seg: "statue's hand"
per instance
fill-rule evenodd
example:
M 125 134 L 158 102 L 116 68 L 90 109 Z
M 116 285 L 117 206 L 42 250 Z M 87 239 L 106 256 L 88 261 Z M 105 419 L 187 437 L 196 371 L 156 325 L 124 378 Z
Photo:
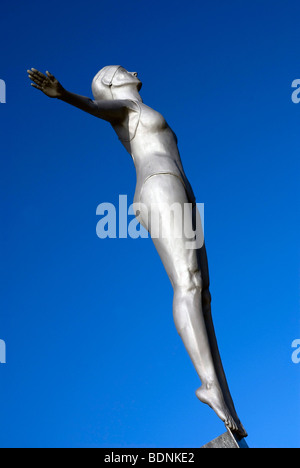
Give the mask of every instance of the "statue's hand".
M 55 77 L 50 73 L 46 71 L 46 77 L 44 74 L 33 68 L 31 70 L 27 70 L 28 75 L 32 82 L 31 85 L 37 89 L 41 91 L 46 95 L 51 98 L 61 98 L 65 90 Z

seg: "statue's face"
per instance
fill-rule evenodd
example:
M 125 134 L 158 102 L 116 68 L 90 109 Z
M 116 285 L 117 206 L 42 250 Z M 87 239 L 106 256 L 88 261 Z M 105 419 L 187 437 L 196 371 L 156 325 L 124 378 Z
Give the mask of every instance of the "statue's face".
M 113 79 L 112 85 L 115 86 L 120 86 L 129 84 L 133 84 L 137 86 L 138 90 L 140 90 L 142 86 L 142 82 L 138 79 L 138 73 L 136 72 L 130 72 L 125 69 L 121 66 L 116 73 Z

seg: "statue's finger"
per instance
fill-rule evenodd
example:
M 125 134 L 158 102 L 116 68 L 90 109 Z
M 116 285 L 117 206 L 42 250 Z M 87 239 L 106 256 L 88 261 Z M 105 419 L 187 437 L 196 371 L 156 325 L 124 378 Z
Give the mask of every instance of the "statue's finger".
M 57 79 L 53 76 L 55 75 L 53 75 L 48 71 L 46 71 L 47 76 L 49 77 L 51 81 L 55 81 Z
M 37 77 L 32 75 L 29 75 L 29 77 L 32 81 L 38 85 L 43 85 L 44 81 Z
M 40 73 L 37 69 L 33 68 L 31 68 L 30 72 L 34 74 L 40 74 Z
M 33 83 L 31 83 L 31 86 L 41 91 L 42 91 L 42 88 L 39 86 Z
M 40 81 L 44 81 L 44 78 L 40 77 L 38 74 L 31 71 L 30 72 L 29 70 L 28 75 L 31 79 L 35 79 Z
M 46 79 L 46 76 L 42 73 L 34 68 L 30 69 L 36 74 L 41 77 L 41 78 Z
M 37 79 L 42 80 L 42 78 L 37 74 L 31 71 L 28 71 L 28 75 L 31 77 L 33 77 Z

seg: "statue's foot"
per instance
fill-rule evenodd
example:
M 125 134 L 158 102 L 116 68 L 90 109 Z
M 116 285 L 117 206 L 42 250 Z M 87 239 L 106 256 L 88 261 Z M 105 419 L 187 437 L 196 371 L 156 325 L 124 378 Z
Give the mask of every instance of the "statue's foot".
M 244 438 L 248 436 L 248 434 L 240 420 L 238 418 L 237 423 L 237 433 L 240 438 Z
M 202 385 L 196 392 L 198 399 L 202 402 L 208 405 L 213 409 L 220 419 L 224 422 L 225 426 L 233 432 L 239 432 L 239 428 L 225 403 L 221 390 L 216 384 Z

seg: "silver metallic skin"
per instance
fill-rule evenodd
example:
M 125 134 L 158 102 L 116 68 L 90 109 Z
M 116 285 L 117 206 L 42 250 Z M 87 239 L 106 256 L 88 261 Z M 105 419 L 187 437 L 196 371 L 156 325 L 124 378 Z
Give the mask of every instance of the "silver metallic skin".
M 184 171 L 178 149 L 176 136 L 160 113 L 144 104 L 139 93 L 142 84 L 135 72 L 129 72 L 121 66 L 110 66 L 102 69 L 93 80 L 92 89 L 95 100 L 73 94 L 64 89 L 54 76 L 48 72 L 44 74 L 35 69 L 27 70 L 33 86 L 49 97 L 59 99 L 110 123 L 124 146 L 133 159 L 137 175 L 137 181 L 134 201 L 138 207 L 136 215 L 141 224 L 151 233 L 151 216 L 157 215 L 163 225 L 167 218 L 166 207 L 178 202 L 182 207 L 187 203 L 192 204 L 193 208 L 188 222 L 193 226 L 196 209 L 195 197 Z M 211 314 L 211 298 L 209 290 L 209 280 L 208 265 L 205 245 L 197 249 L 186 249 L 186 237 L 177 238 L 171 226 L 165 226 L 167 236 L 152 239 L 174 289 L 173 309 L 175 325 L 202 383 L 196 394 L 200 401 L 209 405 L 230 430 L 244 438 L 247 434 L 236 413 L 223 368 L 219 352 Z

